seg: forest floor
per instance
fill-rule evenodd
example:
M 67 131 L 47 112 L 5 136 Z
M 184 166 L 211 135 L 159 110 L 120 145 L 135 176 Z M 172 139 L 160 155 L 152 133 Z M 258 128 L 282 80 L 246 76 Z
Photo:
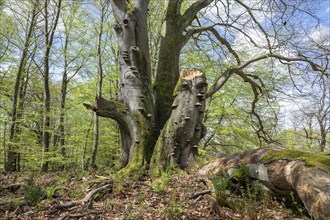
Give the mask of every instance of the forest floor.
M 279 203 L 268 197 L 259 198 L 255 197 L 245 198 L 230 195 L 228 199 L 235 202 L 236 210 L 218 206 L 213 195 L 203 195 L 193 199 L 191 194 L 208 188 L 202 183 L 197 181 L 193 170 L 190 174 L 182 174 L 166 175 L 154 180 L 134 181 L 116 182 L 109 181 L 109 175 L 101 172 L 86 176 L 79 174 L 58 173 L 36 174 L 31 179 L 31 174 L 21 173 L 13 173 L 9 175 L 0 174 L 0 219 L 56 219 L 60 220 L 67 219 L 140 219 L 220 219 L 280 219 L 309 219 L 303 216 L 298 217 L 290 210 L 282 207 Z M 114 187 L 97 192 L 91 202 L 87 202 L 83 205 L 79 204 L 70 208 L 55 209 L 57 204 L 62 204 L 71 201 L 77 201 L 83 199 L 88 193 L 88 189 L 97 188 L 108 183 Z

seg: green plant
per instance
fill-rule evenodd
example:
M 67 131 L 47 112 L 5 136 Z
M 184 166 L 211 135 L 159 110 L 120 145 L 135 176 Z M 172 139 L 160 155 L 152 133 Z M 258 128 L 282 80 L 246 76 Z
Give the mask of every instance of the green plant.
M 249 176 L 249 167 L 247 166 L 243 166 L 238 169 L 235 169 L 233 173 L 233 176 L 239 180 L 242 181 L 244 181 L 249 178 L 250 174 Z
M 86 186 L 83 184 L 78 185 L 76 186 L 75 190 L 73 190 L 69 191 L 69 196 L 75 199 L 79 199 L 83 197 L 84 197 L 85 193 Z
M 133 209 L 133 205 L 130 203 L 128 203 L 127 208 L 128 211 L 131 211 Z
M 239 209 L 238 209 L 242 216 L 244 216 L 248 219 L 255 220 L 260 219 L 264 219 L 264 215 L 263 210 L 268 208 L 264 205 L 264 202 L 261 203 L 258 201 L 262 199 L 261 186 L 262 185 L 259 181 L 255 181 L 251 182 L 250 180 L 246 178 L 245 180 L 244 187 L 241 188 L 241 193 L 242 197 L 238 199 Z
M 28 179 L 28 180 L 24 190 L 24 198 L 27 203 L 31 205 L 35 205 L 40 201 L 42 193 L 42 191 L 40 187 L 36 185 L 34 180 L 32 176 Z
M 301 205 L 297 200 L 294 194 L 295 193 L 291 191 L 290 193 L 291 207 L 293 210 L 295 212 L 301 216 L 303 215 L 304 209 Z
M 176 203 L 174 199 L 171 199 L 169 205 L 163 213 L 164 214 L 170 219 L 181 219 L 182 214 L 185 212 L 185 208 L 184 205 L 180 204 L 182 205 L 176 204 Z
M 115 206 L 117 201 L 115 200 L 117 199 L 112 198 L 111 199 L 107 199 L 105 204 L 107 208 L 108 207 L 111 207 L 112 211 L 114 209 L 114 205 Z
M 54 195 L 57 189 L 56 187 L 52 186 L 50 187 L 48 187 L 44 189 L 44 193 L 45 193 L 47 199 L 51 199 Z
M 228 198 L 230 194 L 229 187 L 230 186 L 228 177 L 218 176 L 213 176 L 215 177 L 211 177 L 211 180 L 214 188 L 215 194 L 215 198 L 221 207 L 222 206 L 228 207 L 234 210 L 235 210 L 235 208 L 234 204 L 229 201 Z
M 141 202 L 145 199 L 144 195 L 141 194 L 141 195 L 136 196 L 135 199 L 136 201 Z
M 171 174 L 164 172 L 166 173 L 162 173 L 162 176 L 154 181 L 152 185 L 153 187 L 153 191 L 157 193 L 165 193 L 169 185 L 171 177 Z
M 21 202 L 21 198 L 17 197 L 13 198 L 10 200 L 10 202 L 13 207 L 17 207 L 20 203 Z

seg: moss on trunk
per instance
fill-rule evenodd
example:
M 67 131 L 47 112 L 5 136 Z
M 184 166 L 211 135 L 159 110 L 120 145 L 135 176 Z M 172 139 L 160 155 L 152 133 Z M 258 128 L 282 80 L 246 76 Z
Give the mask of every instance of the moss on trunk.
M 190 154 L 197 148 L 198 143 L 202 136 L 202 121 L 204 113 L 205 103 L 205 94 L 207 87 L 206 79 L 204 73 L 198 70 L 181 71 L 180 78 L 177 83 L 174 96 L 175 98 L 172 104 L 172 111 L 170 117 L 163 128 L 155 146 L 154 153 L 151 162 L 151 166 L 152 174 L 158 176 L 170 166 L 175 166 L 182 169 L 187 167 Z

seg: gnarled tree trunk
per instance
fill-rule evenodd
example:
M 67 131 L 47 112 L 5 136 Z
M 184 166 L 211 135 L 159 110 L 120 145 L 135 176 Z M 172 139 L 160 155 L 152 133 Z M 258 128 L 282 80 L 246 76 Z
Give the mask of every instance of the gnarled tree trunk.
M 121 166 L 126 168 L 121 172 L 134 175 L 141 173 L 141 168 L 148 164 L 154 143 L 155 117 L 152 92 L 151 87 L 151 77 L 149 57 L 148 39 L 146 30 L 147 24 L 147 12 L 148 1 L 138 1 L 134 2 L 134 9 L 125 1 L 112 0 L 111 2 L 116 22 L 114 28 L 117 34 L 119 43 L 120 87 L 119 92 L 115 100 L 110 101 L 100 96 L 97 96 L 95 106 L 91 107 L 99 116 L 108 117 L 112 118 L 118 122 L 121 136 L 121 145 L 122 149 Z
M 111 118 L 117 121 L 120 129 L 122 153 L 121 157 L 122 175 L 139 175 L 145 166 L 149 164 L 153 154 L 152 169 L 158 174 L 171 164 L 175 164 L 182 168 L 186 167 L 191 152 L 197 152 L 196 146 L 203 132 L 201 122 L 203 116 L 206 87 L 205 75 L 200 71 L 193 71 L 184 73 L 178 82 L 174 104 L 171 109 L 172 103 L 174 99 L 173 92 L 179 78 L 179 58 L 181 49 L 193 34 L 184 34 L 185 30 L 194 19 L 198 11 L 210 4 L 213 0 L 199 0 L 194 3 L 181 15 L 181 0 L 165 1 L 166 16 L 163 25 L 155 85 L 152 89 L 151 70 L 148 41 L 147 18 L 149 1 L 133 0 L 126 1 L 120 0 L 110 0 L 116 21 L 114 28 L 117 34 L 119 47 L 120 87 L 117 97 L 113 100 L 108 100 L 100 96 L 96 96 L 96 102 L 94 106 L 85 104 L 86 107 L 95 111 L 97 115 Z M 157 135 L 161 133 L 157 140 Z
M 205 74 L 197 69 L 192 71 L 182 71 L 181 75 L 173 94 L 175 98 L 172 105 L 172 112 L 161 133 L 156 144 L 154 153 L 151 164 L 154 174 L 157 175 L 163 171 L 170 165 L 178 166 L 183 169 L 187 167 L 189 157 L 191 153 L 197 153 L 197 146 L 204 133 L 202 123 L 205 107 L 205 101 L 207 86 Z

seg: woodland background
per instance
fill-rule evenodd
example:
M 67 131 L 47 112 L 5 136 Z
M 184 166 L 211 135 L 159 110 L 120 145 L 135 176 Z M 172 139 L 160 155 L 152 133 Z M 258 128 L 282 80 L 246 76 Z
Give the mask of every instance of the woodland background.
M 1 142 L 0 169 L 4 168 L 8 145 L 13 144 L 21 162 L 18 170 L 39 171 L 44 163 L 49 162 L 49 169 L 53 170 L 66 169 L 84 171 L 92 167 L 107 168 L 115 166 L 120 153 L 118 130 L 114 121 L 104 118 L 99 119 L 99 138 L 95 144 L 94 134 L 93 113 L 85 109 L 81 103 L 92 103 L 97 92 L 99 60 L 103 73 L 103 96 L 110 99 L 114 97 L 118 88 L 118 65 L 117 60 L 118 48 L 113 28 L 114 20 L 107 1 L 63 1 L 58 19 L 58 23 L 55 27 L 56 9 L 56 1 L 49 1 L 48 18 L 49 23 L 47 32 L 44 26 L 45 15 L 33 10 L 33 1 L 0 1 L 0 122 Z M 307 68 L 287 73 L 287 69 L 278 62 L 270 60 L 258 64 L 248 70 L 251 74 L 263 73 L 263 82 L 266 86 L 268 97 L 261 97 L 255 108 L 262 119 L 264 130 L 275 144 L 281 144 L 288 148 L 314 152 L 321 151 L 329 152 L 330 108 L 330 80 L 323 75 L 311 72 Z M 218 154 L 227 154 L 265 146 L 265 141 L 258 136 L 256 123 L 249 113 L 253 99 L 251 88 L 235 75 L 220 91 L 208 99 L 204 122 L 207 127 L 207 134 L 200 144 L 199 150 L 201 162 L 205 162 Z M 203 70 L 207 75 L 209 83 L 213 82 L 227 63 L 221 56 L 217 43 L 208 33 L 197 39 L 192 38 L 183 49 L 180 59 L 182 69 L 194 67 Z M 149 13 L 150 19 L 149 26 L 150 50 L 152 61 L 152 70 L 156 69 L 157 52 L 160 35 L 161 19 L 154 19 L 165 15 L 157 1 L 151 1 Z M 315 52 L 329 52 L 329 24 L 322 22 L 311 30 L 306 27 L 307 36 L 305 44 Z M 250 51 L 254 49 L 243 39 L 236 38 L 234 43 L 240 54 L 248 56 Z M 48 53 L 48 67 L 44 67 L 45 47 L 45 39 L 52 37 L 53 44 Z M 17 107 L 17 127 L 11 131 L 11 116 L 15 98 Z M 49 145 L 47 150 L 43 145 L 42 136 L 44 128 L 49 134 Z M 45 110 L 45 90 L 49 93 L 48 109 Z M 318 15 L 320 4 L 315 4 L 313 17 Z M 46 115 L 50 121 L 45 127 L 44 120 Z M 49 84 L 44 86 L 45 77 L 49 77 Z M 15 87 L 16 79 L 20 80 L 20 87 Z M 323 134 L 326 138 L 326 142 L 320 140 Z

